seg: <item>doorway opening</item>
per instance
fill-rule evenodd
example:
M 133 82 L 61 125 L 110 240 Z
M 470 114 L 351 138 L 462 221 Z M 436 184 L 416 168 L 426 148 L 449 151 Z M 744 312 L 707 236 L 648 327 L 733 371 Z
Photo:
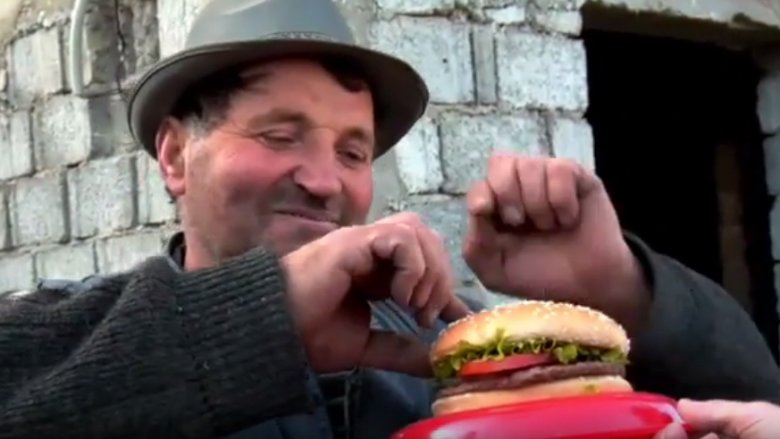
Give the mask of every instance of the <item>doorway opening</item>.
M 769 220 L 772 198 L 767 194 L 762 144 L 763 138 L 756 114 L 757 85 L 762 75 L 748 53 L 728 50 L 715 45 L 664 38 L 586 29 L 583 35 L 588 60 L 589 106 L 586 117 L 594 132 L 596 170 L 605 183 L 624 228 L 636 234 L 656 250 L 672 257 L 723 286 L 753 318 L 774 354 L 778 359 L 778 321 Z

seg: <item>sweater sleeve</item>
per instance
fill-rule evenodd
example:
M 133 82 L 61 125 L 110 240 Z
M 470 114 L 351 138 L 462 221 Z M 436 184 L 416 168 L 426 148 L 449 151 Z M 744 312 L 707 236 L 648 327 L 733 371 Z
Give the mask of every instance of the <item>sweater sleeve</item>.
M 720 398 L 740 400 L 767 400 L 780 403 L 780 371 L 763 338 L 749 316 L 729 294 L 715 283 L 672 259 L 654 252 L 636 237 L 628 236 L 628 241 L 645 268 L 652 287 L 653 297 L 648 319 L 643 330 L 633 339 L 628 376 L 636 388 L 675 397 L 700 398 Z
M 189 273 L 178 273 L 163 258 L 153 258 L 129 274 L 110 278 L 84 292 L 69 296 L 57 291 L 39 291 L 17 298 L 4 298 L 0 305 L 0 438 L 143 437 L 180 437 L 203 438 L 222 436 L 276 416 L 306 412 L 312 407 L 306 388 L 306 366 L 304 353 L 286 308 L 282 274 L 275 258 L 261 250 L 254 250 L 217 268 Z

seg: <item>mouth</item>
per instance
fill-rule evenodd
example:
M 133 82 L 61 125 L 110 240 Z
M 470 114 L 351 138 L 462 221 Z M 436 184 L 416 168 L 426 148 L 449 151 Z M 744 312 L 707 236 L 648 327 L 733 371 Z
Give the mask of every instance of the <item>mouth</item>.
M 293 217 L 300 219 L 321 223 L 326 223 L 335 226 L 338 224 L 337 219 L 332 216 L 324 212 L 304 209 L 287 209 L 283 210 L 278 210 L 274 213 L 282 215 Z

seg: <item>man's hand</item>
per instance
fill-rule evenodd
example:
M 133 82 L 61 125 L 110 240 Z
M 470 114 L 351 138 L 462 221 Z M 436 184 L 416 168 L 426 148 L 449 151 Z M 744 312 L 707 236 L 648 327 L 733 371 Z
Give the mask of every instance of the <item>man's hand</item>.
M 655 439 L 690 439 L 695 438 L 718 439 L 775 439 L 780 437 L 780 407 L 764 402 L 742 402 L 715 400 L 700 402 L 681 400 L 678 405 L 678 409 L 684 421 L 696 432 L 689 437 L 682 427 L 674 423 L 655 436 Z
M 453 320 L 467 315 L 470 309 L 454 295 L 452 270 L 442 240 L 414 214 L 400 214 L 369 225 L 340 229 L 289 254 L 282 261 L 286 271 L 289 298 L 292 312 L 313 367 L 317 372 L 335 372 L 358 366 L 371 367 L 417 375 L 429 375 L 428 347 L 414 337 L 370 329 L 371 313 L 368 301 L 390 298 L 399 304 L 414 309 L 419 323 L 429 328 L 438 317 Z
M 534 158 L 505 154 L 491 156 L 486 179 L 475 184 L 468 194 L 469 226 L 463 250 L 465 260 L 486 287 L 503 293 L 520 297 L 573 302 L 597 308 L 613 316 L 630 330 L 640 324 L 649 296 L 641 268 L 624 239 L 617 216 L 603 185 L 597 176 L 570 160 L 542 157 Z

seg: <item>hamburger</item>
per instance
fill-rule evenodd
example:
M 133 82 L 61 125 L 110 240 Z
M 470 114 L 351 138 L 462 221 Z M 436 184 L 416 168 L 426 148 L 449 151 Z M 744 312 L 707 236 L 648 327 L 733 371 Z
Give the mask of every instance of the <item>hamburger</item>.
M 602 313 L 590 308 L 564 303 L 544 301 L 523 301 L 474 314 L 450 324 L 439 336 L 431 348 L 430 360 L 440 388 L 432 407 L 434 416 L 529 401 L 610 392 L 631 392 L 633 388 L 624 376 L 630 345 L 626 332 L 617 322 Z

